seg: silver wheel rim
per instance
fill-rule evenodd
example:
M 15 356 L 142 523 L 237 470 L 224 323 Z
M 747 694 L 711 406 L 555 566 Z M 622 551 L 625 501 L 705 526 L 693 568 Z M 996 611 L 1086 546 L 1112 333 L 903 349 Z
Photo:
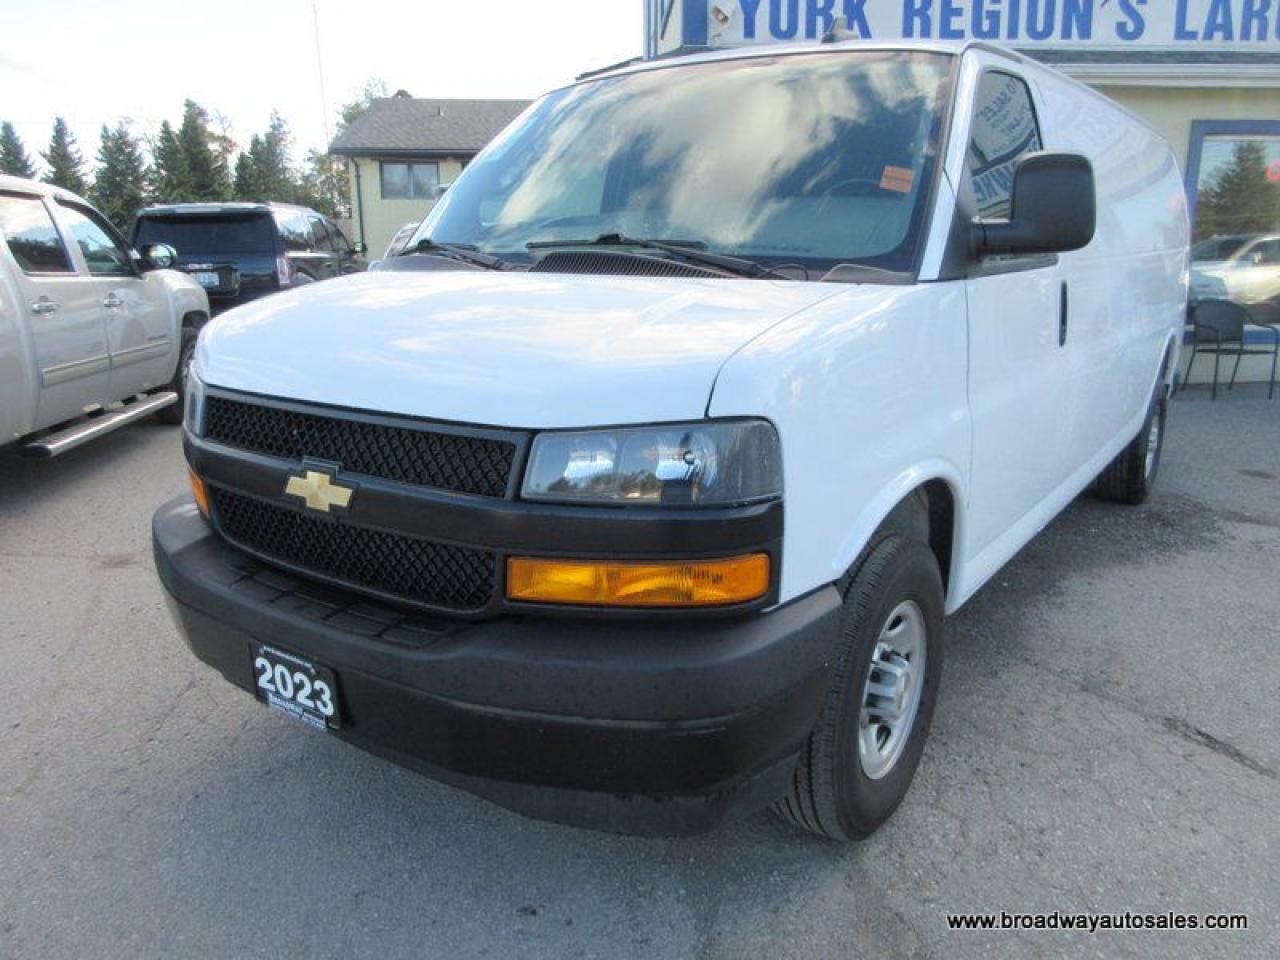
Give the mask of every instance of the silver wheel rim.
M 1153 415 L 1152 421 L 1148 436 L 1145 454 L 1144 469 L 1144 476 L 1148 478 L 1152 475 L 1159 449 L 1161 432 L 1160 418 L 1158 409 Z
M 910 738 L 918 710 L 925 678 L 927 651 L 927 629 L 923 612 L 916 602 L 907 599 L 895 607 L 883 625 L 872 656 L 862 700 L 858 734 L 858 757 L 864 774 L 873 781 L 883 778 L 896 766 Z

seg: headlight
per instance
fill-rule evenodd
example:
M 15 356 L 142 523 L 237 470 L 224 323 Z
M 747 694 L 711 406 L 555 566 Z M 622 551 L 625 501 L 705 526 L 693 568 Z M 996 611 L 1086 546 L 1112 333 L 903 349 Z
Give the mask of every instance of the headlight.
M 201 436 L 203 427 L 203 418 L 205 395 L 205 386 L 197 375 L 193 363 L 188 370 L 185 386 L 184 403 L 184 427 L 194 436 Z
M 772 499 L 781 495 L 781 460 L 777 433 L 769 422 L 758 420 L 705 421 L 637 428 L 541 433 L 535 438 L 521 493 L 525 499 L 562 502 L 657 505 L 721 505 Z

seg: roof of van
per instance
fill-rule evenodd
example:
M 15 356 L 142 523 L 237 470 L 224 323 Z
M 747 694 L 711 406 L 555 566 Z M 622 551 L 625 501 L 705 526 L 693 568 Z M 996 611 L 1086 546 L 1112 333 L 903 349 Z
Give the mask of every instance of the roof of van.
M 1007 56 L 1019 62 L 1035 62 L 1010 48 L 978 40 L 951 41 L 939 40 L 871 40 L 851 38 L 826 41 L 809 41 L 728 47 L 713 50 L 683 49 L 648 60 L 637 59 L 583 74 L 579 79 L 595 79 L 600 77 L 665 68 L 675 65 L 815 52 L 852 51 L 902 51 L 959 55 L 968 49 L 983 49 Z

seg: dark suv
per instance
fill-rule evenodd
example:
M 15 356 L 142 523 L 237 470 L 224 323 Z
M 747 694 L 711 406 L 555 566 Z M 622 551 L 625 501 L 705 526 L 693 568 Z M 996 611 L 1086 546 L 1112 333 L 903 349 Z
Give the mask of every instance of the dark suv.
M 161 242 L 177 250 L 176 268 L 188 272 L 206 289 L 214 313 L 285 288 L 365 270 L 363 244 L 355 248 L 332 220 L 309 208 L 285 204 L 230 202 L 222 203 L 188 203 L 150 206 L 139 212 L 132 228 L 132 243 L 137 250 Z

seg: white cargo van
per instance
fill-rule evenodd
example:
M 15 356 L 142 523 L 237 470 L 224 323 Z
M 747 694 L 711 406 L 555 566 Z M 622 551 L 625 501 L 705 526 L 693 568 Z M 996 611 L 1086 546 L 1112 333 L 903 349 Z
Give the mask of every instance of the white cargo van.
M 708 54 L 624 68 L 548 94 L 478 156 L 387 269 L 284 294 L 215 319 L 197 345 L 185 437 L 195 496 L 162 506 L 153 523 L 157 565 L 190 648 L 232 682 L 299 720 L 532 816 L 653 834 L 706 829 L 731 812 L 770 806 L 803 827 L 837 839 L 870 834 L 902 801 L 921 756 L 941 678 L 944 620 L 1086 487 L 1121 503 L 1140 504 L 1155 480 L 1186 298 L 1188 229 L 1182 180 L 1165 142 L 1107 99 L 1021 56 L 986 45 L 834 44 Z

